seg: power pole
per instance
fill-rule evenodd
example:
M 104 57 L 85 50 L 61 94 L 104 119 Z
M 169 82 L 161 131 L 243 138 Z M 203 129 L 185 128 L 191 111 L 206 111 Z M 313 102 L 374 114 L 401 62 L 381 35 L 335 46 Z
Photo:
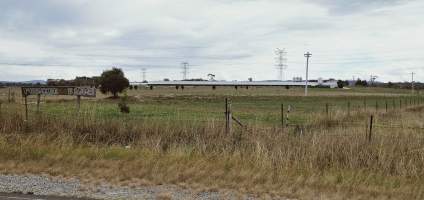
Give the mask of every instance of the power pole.
M 188 72 L 189 66 L 188 68 L 189 64 L 188 62 L 183 62 L 181 63 L 182 65 L 183 72 L 182 70 L 183 78 L 183 80 L 186 80 L 187 78 Z
M 277 60 L 278 62 L 276 66 L 278 67 L 279 71 L 279 80 L 283 81 L 284 79 L 283 70 L 287 68 L 287 65 L 284 63 L 288 60 L 285 57 L 287 53 L 285 50 L 286 49 L 281 49 L 277 48 L 275 51 L 275 53 L 277 56 Z
M 306 58 L 306 73 L 305 88 L 305 96 L 309 95 L 308 94 L 308 74 L 309 62 L 309 58 L 313 55 L 309 52 L 305 53 L 304 55 Z
M 142 68 L 142 82 L 146 82 L 146 68 Z
M 415 73 L 413 72 L 411 72 L 411 92 L 414 93 L 414 77 Z

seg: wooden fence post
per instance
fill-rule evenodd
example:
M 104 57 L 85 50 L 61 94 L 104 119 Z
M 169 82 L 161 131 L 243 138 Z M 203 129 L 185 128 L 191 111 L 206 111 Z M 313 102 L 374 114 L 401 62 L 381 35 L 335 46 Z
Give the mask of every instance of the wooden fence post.
M 370 143 L 372 139 L 372 135 L 373 121 L 373 115 L 370 116 L 369 131 L 368 136 L 368 140 Z
M 402 99 L 399 99 L 399 108 L 402 109 Z
M 226 124 L 226 133 L 227 135 L 231 133 L 231 122 L 232 118 L 231 113 L 231 103 L 229 99 L 227 97 L 225 100 L 225 108 Z

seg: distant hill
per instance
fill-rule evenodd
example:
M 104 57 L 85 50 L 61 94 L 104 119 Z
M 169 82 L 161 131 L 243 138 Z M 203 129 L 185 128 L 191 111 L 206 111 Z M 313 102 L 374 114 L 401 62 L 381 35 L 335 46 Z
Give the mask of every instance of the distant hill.
M 0 81 L 0 84 L 4 84 L 9 85 L 9 84 L 16 85 L 23 84 L 27 85 L 28 83 L 28 85 L 35 84 L 33 85 L 38 84 L 44 85 L 48 82 L 44 80 L 31 80 L 29 81 Z
M 37 84 L 38 83 L 44 85 L 48 82 L 44 80 L 31 80 L 29 81 L 24 81 L 20 83 L 31 84 Z

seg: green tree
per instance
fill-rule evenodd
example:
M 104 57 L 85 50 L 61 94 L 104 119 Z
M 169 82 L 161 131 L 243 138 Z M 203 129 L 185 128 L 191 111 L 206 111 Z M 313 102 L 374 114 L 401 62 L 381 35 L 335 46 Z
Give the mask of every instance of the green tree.
M 364 87 L 368 86 L 368 84 L 366 80 L 364 80 L 358 79 L 355 84 L 355 86 L 364 86 Z
M 338 80 L 337 83 L 338 88 L 343 88 L 345 86 L 344 81 L 340 80 Z
M 112 93 L 113 97 L 116 98 L 118 97 L 118 93 L 122 93 L 125 89 L 129 87 L 129 81 L 125 76 L 122 70 L 123 69 L 115 68 L 110 69 L 112 70 L 107 70 L 102 73 L 100 79 L 100 91 L 105 94 L 110 93 Z

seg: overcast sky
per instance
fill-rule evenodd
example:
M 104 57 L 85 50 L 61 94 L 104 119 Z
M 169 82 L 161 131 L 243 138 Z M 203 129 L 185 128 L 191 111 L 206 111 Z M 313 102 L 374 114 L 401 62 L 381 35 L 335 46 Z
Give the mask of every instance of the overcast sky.
M 206 78 L 208 73 L 216 74 L 216 79 L 237 80 L 247 80 L 250 76 L 255 80 L 270 80 L 279 78 L 274 51 L 277 48 L 286 48 L 288 68 L 284 72 L 285 79 L 291 79 L 295 76 L 305 76 L 305 59 L 303 55 L 306 51 L 311 51 L 310 78 L 338 78 L 349 79 L 355 78 L 369 79 L 371 74 L 377 75 L 379 81 L 409 81 L 411 77 L 410 72 L 416 72 L 416 81 L 424 81 L 424 22 L 424 1 L 402 0 L 255 0 L 76 0 L 0 0 L 0 81 L 45 79 L 50 78 L 62 78 L 69 79 L 83 75 L 94 76 L 113 66 L 122 68 L 131 81 L 141 81 L 141 68 L 147 68 L 147 80 L 160 80 L 164 78 L 182 79 L 181 62 L 186 61 L 190 63 L 189 78 Z

